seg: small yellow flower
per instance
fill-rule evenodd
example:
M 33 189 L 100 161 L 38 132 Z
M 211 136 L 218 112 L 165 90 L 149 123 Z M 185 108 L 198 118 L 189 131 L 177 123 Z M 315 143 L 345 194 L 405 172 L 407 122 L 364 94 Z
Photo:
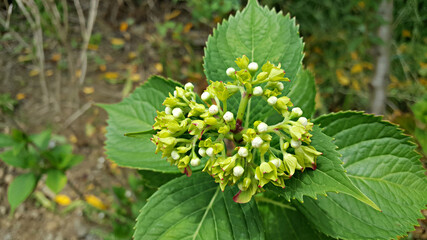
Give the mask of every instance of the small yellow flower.
M 98 208 L 99 209 L 103 210 L 107 209 L 107 207 L 102 201 L 102 200 L 97 197 L 93 195 L 86 195 L 85 198 L 86 202 L 94 207 Z
M 54 200 L 56 203 L 62 206 L 67 206 L 72 202 L 70 198 L 66 195 L 60 194 L 61 195 L 57 195 Z

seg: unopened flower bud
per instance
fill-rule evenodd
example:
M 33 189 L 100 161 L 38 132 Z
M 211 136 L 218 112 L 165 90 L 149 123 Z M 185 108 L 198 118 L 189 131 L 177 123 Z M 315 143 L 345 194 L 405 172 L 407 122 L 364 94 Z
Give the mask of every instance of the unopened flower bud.
M 217 114 L 219 110 L 217 105 L 211 105 L 209 108 L 209 112 L 212 116 L 213 115 Z
M 201 157 L 205 157 L 206 155 L 206 149 L 204 148 L 199 148 L 198 152 Z
M 257 96 L 261 96 L 263 95 L 263 91 L 262 87 L 258 86 L 254 88 L 253 91 L 253 95 Z
M 258 70 L 258 64 L 255 62 L 251 62 L 248 66 L 248 70 L 251 71 L 255 72 L 256 71 Z
M 254 177 L 256 180 L 259 180 L 258 176 L 255 174 Z
M 251 145 L 255 148 L 258 148 L 262 145 L 263 141 L 260 137 L 258 137 L 258 136 L 254 138 L 251 143 L 253 144 Z
M 296 141 L 292 139 L 290 144 L 292 148 L 297 148 L 301 146 L 301 141 Z
M 307 118 L 303 117 L 300 117 L 298 120 L 298 122 L 302 124 L 304 127 L 307 126 L 308 122 Z
M 244 168 L 241 166 L 237 166 L 233 168 L 233 175 L 237 177 L 243 176 L 242 175 L 244 172 Z
M 243 157 L 247 157 L 248 155 L 248 149 L 245 147 L 240 147 L 238 151 L 239 156 Z
M 269 99 L 268 97 L 267 103 L 268 101 L 268 104 L 272 106 L 276 104 L 277 100 L 277 97 L 273 96 L 272 95 Z
M 172 114 L 175 118 L 179 118 L 183 113 L 183 111 L 179 108 L 175 108 L 172 110 Z
M 171 114 L 172 113 L 172 109 L 170 107 L 166 107 L 165 110 L 166 115 L 167 114 Z
M 180 156 L 178 152 L 174 150 L 171 152 L 171 155 L 172 159 L 176 160 L 180 159 Z
M 214 149 L 211 147 L 207 149 L 206 152 L 206 153 L 209 157 L 213 157 L 214 155 Z
M 235 69 L 231 67 L 226 70 L 226 74 L 230 77 L 234 75 L 235 71 Z
M 173 93 L 174 97 L 177 97 L 177 92 L 176 89 Z
M 197 158 L 193 158 L 190 162 L 191 166 L 195 167 L 200 165 L 201 161 L 200 159 L 196 157 Z
M 279 91 L 283 91 L 284 87 L 283 83 L 279 82 L 277 83 L 277 87 Z
M 303 113 L 303 111 L 298 107 L 292 109 L 292 113 L 293 113 L 298 117 L 302 115 Z
M 281 160 L 277 158 L 273 159 L 269 161 L 272 162 L 278 169 L 281 165 Z
M 190 91 L 194 89 L 194 85 L 193 84 L 189 82 L 190 83 L 186 83 L 184 87 L 185 87 L 185 90 Z
M 234 116 L 232 112 L 228 111 L 224 114 L 223 119 L 227 122 L 229 122 L 233 120 L 234 118 Z
M 267 131 L 268 127 L 268 125 L 263 122 L 261 122 L 257 127 L 257 129 L 259 133 L 263 133 Z
M 210 93 L 205 91 L 205 92 L 202 93 L 201 98 L 204 102 L 205 101 L 209 100 L 211 96 L 210 97 Z

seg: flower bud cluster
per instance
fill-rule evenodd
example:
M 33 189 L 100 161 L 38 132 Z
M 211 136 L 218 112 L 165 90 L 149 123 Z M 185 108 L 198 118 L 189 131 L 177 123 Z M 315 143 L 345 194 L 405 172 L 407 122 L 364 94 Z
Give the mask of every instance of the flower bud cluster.
M 238 71 L 231 67 L 226 70 L 226 75 L 235 81 L 224 83 L 219 81 L 211 83 L 201 96 L 202 101 L 198 101 L 192 84 L 187 83 L 184 88 L 177 87 L 173 95 L 169 95 L 164 102 L 165 110 L 157 113 L 153 128 L 158 131 L 151 141 L 157 145 L 156 152 L 161 151 L 163 156 L 172 164 L 176 165 L 184 173 L 190 176 L 192 172 L 191 168 L 204 164 L 203 171 L 209 173 L 220 186 L 223 191 L 227 185 L 237 184 L 241 191 L 232 199 L 241 203 L 248 202 L 255 193 L 263 191 L 263 186 L 268 183 L 285 188 L 285 181 L 291 178 L 295 171 L 302 171 L 306 168 L 316 168 L 316 157 L 322 154 L 310 145 L 312 136 L 310 132 L 313 127 L 313 123 L 303 116 L 303 112 L 299 107 L 294 107 L 289 97 L 281 96 L 284 86 L 283 82 L 289 81 L 281 67 L 268 62 L 259 69 L 258 64 L 244 56 L 236 60 Z M 283 117 L 283 121 L 272 125 L 259 121 L 254 121 L 252 129 L 248 123 L 243 124 L 243 117 L 246 113 L 246 106 L 250 97 L 261 97 Z M 227 100 L 237 92 L 241 93 L 242 97 L 238 111 L 227 109 Z M 273 139 L 280 144 L 279 151 L 270 147 Z

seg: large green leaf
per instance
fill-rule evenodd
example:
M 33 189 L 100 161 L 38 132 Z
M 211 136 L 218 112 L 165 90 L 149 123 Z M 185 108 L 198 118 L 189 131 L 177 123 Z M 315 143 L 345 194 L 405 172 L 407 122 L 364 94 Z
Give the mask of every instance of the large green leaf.
M 25 201 L 35 188 L 37 180 L 35 175 L 32 173 L 26 173 L 28 174 L 23 174 L 16 177 L 10 184 L 8 188 L 7 196 L 9 204 L 11 205 L 11 212 L 15 212 L 13 211 L 24 201 Z
M 62 171 L 54 169 L 52 169 L 47 172 L 47 174 L 46 185 L 55 193 L 57 194 L 58 193 L 64 188 L 67 182 L 67 178 L 65 174 Z
M 324 129 L 325 134 L 333 137 L 344 162 L 344 166 L 351 180 L 358 187 L 382 209 L 381 213 L 348 196 L 339 194 L 330 194 L 327 198 L 322 197 L 315 201 L 308 198 L 299 208 L 318 228 L 327 234 L 338 238 L 362 239 L 366 238 L 385 239 L 395 238 L 400 235 L 404 235 L 409 231 L 414 230 L 413 226 L 417 224 L 417 218 L 424 218 L 420 211 L 427 206 L 427 179 L 423 168 L 419 160 L 419 155 L 414 151 L 415 147 L 411 142 L 411 138 L 405 135 L 393 124 L 382 121 L 380 117 L 354 112 L 341 112 L 341 113 L 325 115 L 316 120 Z
M 293 86 L 291 90 L 287 96 L 290 98 L 295 107 L 300 107 L 303 111 L 303 116 L 307 118 L 311 118 L 314 113 L 315 109 L 315 103 L 316 89 L 315 84 L 314 77 L 309 70 L 302 69 L 297 76 L 297 80 Z
M 296 80 L 296 76 L 300 69 L 303 56 L 303 44 L 299 34 L 298 26 L 295 25 L 295 19 L 291 19 L 289 14 L 285 16 L 275 11 L 259 5 L 256 0 L 250 0 L 246 8 L 242 11 L 224 21 L 213 31 L 213 35 L 209 37 L 206 45 L 204 62 L 205 72 L 208 80 L 217 81 L 227 81 L 231 80 L 226 74 L 226 69 L 230 67 L 237 69 L 237 64 L 234 62 L 236 58 L 245 55 L 252 61 L 257 62 L 260 67 L 269 60 L 276 64 L 281 63 L 286 75 L 292 82 L 286 83 L 284 92 L 287 93 Z M 251 115 L 250 122 L 263 119 L 272 113 L 271 108 L 265 108 L 265 102 L 260 98 L 253 98 L 250 102 Z M 233 96 L 230 100 L 230 109 L 237 111 L 240 96 Z
M 263 220 L 266 237 L 266 239 L 286 239 L 309 240 L 317 239 L 315 240 L 331 239 L 312 227 L 312 225 L 304 215 L 299 211 L 297 209 L 285 204 L 279 199 L 260 197 L 256 198 L 259 211 Z
M 308 196 L 312 198 L 316 199 L 318 194 L 326 195 L 327 192 L 339 192 L 353 197 L 365 203 L 375 211 L 379 211 L 377 205 L 361 192 L 351 181 L 346 174 L 341 161 L 339 158 L 339 154 L 336 150 L 336 146 L 332 142 L 332 138 L 322 133 L 319 127 L 315 126 L 312 132 L 313 136 L 311 145 L 316 148 L 316 150 L 324 153 L 317 160 L 317 170 L 307 169 L 303 172 L 297 171 L 293 177 L 285 182 L 287 188 L 283 189 L 271 185 L 269 188 L 282 196 L 287 200 L 296 199 L 302 202 L 304 196 Z
M 155 155 L 155 146 L 150 140 L 153 134 L 148 134 L 142 135 L 137 138 L 124 136 L 125 133 L 139 132 L 151 130 L 154 123 L 154 119 L 157 115 L 156 111 L 164 110 L 163 102 L 170 92 L 173 92 L 176 86 L 181 86 L 177 82 L 157 76 L 151 76 L 147 82 L 138 88 L 128 97 L 118 104 L 106 105 L 101 105 L 108 113 L 109 117 L 106 138 L 106 153 L 109 158 L 121 166 L 131 167 L 150 170 L 168 172 L 179 172 L 175 166 L 171 166 L 166 160 L 161 158 L 160 154 Z
M 244 204 L 237 204 L 232 199 L 237 190 L 228 187 L 223 193 L 212 179 L 207 173 L 199 172 L 194 174 L 189 178 L 185 176 L 175 179 L 164 185 L 150 198 L 148 202 L 142 209 L 137 221 L 134 239 L 138 240 L 143 239 L 264 239 L 264 235 L 262 225 L 259 214 L 254 201 Z

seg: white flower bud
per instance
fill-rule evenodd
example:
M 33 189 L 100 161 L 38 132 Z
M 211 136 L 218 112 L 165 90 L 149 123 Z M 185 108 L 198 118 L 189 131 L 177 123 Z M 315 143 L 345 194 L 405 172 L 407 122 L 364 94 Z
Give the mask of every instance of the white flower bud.
M 201 161 L 200 159 L 196 157 L 197 158 L 193 158 L 190 162 L 191 166 L 195 167 L 200 165 Z
M 277 100 L 277 97 L 273 96 L 272 95 L 269 99 L 268 97 L 267 103 L 268 101 L 268 104 L 272 106 L 276 104 Z
M 257 129 L 259 133 L 263 133 L 267 131 L 268 127 L 268 125 L 263 122 L 261 122 L 257 127 Z
M 292 109 L 292 113 L 296 114 L 298 117 L 302 115 L 303 113 L 303 111 L 298 107 Z
M 256 180 L 259 180 L 258 176 L 255 174 L 254 177 Z
M 206 152 L 206 153 L 209 157 L 213 157 L 214 155 L 214 149 L 211 147 L 207 149 Z
M 177 92 L 176 89 L 173 93 L 174 97 L 177 97 Z
M 211 105 L 209 108 L 209 112 L 212 116 L 213 115 L 217 114 L 219 110 L 217 105 Z
M 281 165 L 281 160 L 277 158 L 273 159 L 269 161 L 272 162 L 278 169 Z
M 291 147 L 293 148 L 297 148 L 301 146 L 301 141 L 296 141 L 292 139 L 291 142 Z
M 172 110 L 172 114 L 175 118 L 179 118 L 183 113 L 183 111 L 179 108 L 175 108 Z
M 206 155 L 206 149 L 204 148 L 199 148 L 198 152 L 201 157 L 205 157 Z
M 308 122 L 307 118 L 303 117 L 301 117 L 298 119 L 298 123 L 299 121 L 304 127 L 307 126 Z
M 258 148 L 263 144 L 263 140 L 261 138 L 257 136 L 257 137 L 254 138 L 251 143 L 254 148 Z
M 262 87 L 258 86 L 254 88 L 253 91 L 253 95 L 257 96 L 261 96 L 263 95 L 263 91 Z
M 172 109 L 170 107 L 166 107 L 165 110 L 166 115 L 167 114 L 171 114 L 172 113 Z
M 234 75 L 235 71 L 235 69 L 231 67 L 226 70 L 226 74 L 231 77 L 232 76 Z
M 189 83 L 186 83 L 184 87 L 185 87 L 185 90 L 190 91 L 194 89 L 194 85 L 192 83 L 188 82 Z
M 223 118 L 226 122 L 229 122 L 233 120 L 234 118 L 234 116 L 232 112 L 227 111 L 224 115 Z
M 285 88 L 284 87 L 283 83 L 279 82 L 278 81 L 277 86 L 278 90 L 281 91 Z
M 237 177 L 238 177 L 242 176 L 244 172 L 244 168 L 240 166 L 237 166 L 233 168 L 233 175 Z
M 247 157 L 248 155 L 248 149 L 245 147 L 240 147 L 238 151 L 239 156 L 243 157 Z
M 201 98 L 204 102 L 205 101 L 209 100 L 211 96 L 210 97 L 210 93 L 205 91 L 205 92 L 202 93 Z
M 171 155 L 172 159 L 176 160 L 180 159 L 180 156 L 178 152 L 174 150 L 171 152 Z
M 258 69 L 258 64 L 255 62 L 251 62 L 248 66 L 249 71 L 257 71 Z

